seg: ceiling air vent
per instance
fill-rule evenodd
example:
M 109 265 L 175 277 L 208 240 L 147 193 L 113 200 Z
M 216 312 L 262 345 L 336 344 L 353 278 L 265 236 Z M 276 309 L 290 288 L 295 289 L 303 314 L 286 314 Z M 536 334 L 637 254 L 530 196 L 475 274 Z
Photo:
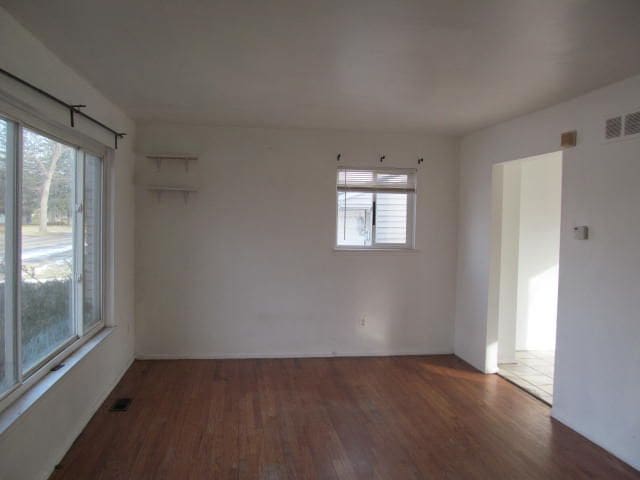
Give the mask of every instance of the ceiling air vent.
M 622 116 L 611 118 L 606 120 L 605 138 L 608 140 L 620 137 L 622 133 Z
M 639 134 L 640 132 L 640 111 L 625 115 L 624 136 Z

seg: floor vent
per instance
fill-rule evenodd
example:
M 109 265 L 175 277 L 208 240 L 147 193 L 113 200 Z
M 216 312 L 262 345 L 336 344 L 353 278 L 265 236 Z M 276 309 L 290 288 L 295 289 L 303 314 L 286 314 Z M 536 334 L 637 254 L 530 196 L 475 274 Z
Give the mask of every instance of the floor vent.
M 110 409 L 110 411 L 115 412 L 126 412 L 132 402 L 132 398 L 118 398 L 112 405 Z

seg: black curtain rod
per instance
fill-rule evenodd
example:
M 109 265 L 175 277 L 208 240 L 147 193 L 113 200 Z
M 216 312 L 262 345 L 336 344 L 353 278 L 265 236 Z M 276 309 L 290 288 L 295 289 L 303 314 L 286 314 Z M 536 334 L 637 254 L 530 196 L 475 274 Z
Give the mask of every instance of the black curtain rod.
M 116 131 L 98 120 L 84 113 L 79 109 L 86 107 L 86 105 L 76 104 L 70 104 L 53 95 L 23 79 L 1 68 L 0 69 L 0 73 L 1 73 L 23 85 L 28 87 L 51 100 L 61 105 L 69 110 L 71 127 L 75 127 L 75 116 L 76 114 L 95 124 L 114 135 L 114 145 L 117 150 L 118 147 L 118 139 L 124 137 L 126 133 Z

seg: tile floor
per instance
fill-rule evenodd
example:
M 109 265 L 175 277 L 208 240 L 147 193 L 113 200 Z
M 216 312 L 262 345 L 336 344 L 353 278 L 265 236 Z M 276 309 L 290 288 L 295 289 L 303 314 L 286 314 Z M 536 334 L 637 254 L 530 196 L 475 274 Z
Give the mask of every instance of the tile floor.
M 516 363 L 503 364 L 499 364 L 499 374 L 550 405 L 553 401 L 554 351 L 516 351 Z

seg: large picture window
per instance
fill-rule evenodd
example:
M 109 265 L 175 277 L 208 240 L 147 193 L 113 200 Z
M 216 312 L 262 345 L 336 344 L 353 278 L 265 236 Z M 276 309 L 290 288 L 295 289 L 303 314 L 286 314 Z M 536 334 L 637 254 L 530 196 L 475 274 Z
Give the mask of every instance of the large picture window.
M 0 249 L 0 341 L 0 398 L 7 396 L 73 343 L 92 334 L 102 326 L 102 160 L 91 153 L 8 119 L 0 117 Z
M 415 201 L 415 170 L 403 169 L 374 169 L 340 168 L 337 173 L 337 231 L 336 248 L 341 249 L 372 249 L 413 248 L 414 242 L 413 234 Z

